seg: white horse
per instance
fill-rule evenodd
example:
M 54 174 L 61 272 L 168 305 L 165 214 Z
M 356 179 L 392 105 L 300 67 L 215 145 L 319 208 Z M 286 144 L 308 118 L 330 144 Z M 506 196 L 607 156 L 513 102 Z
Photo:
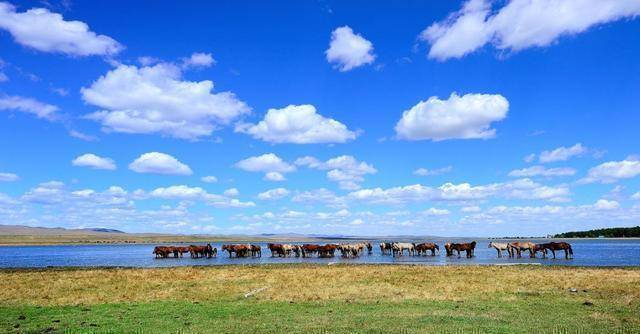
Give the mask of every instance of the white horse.
M 393 255 L 396 256 L 402 256 L 404 252 L 404 250 L 407 250 L 409 255 L 412 256 L 415 254 L 415 244 L 411 243 L 393 243 L 392 245 Z
M 499 259 L 501 256 L 502 258 L 502 251 L 505 251 L 505 249 L 508 253 L 510 258 L 512 257 L 512 253 L 508 243 L 504 243 L 490 242 L 488 246 L 488 248 L 495 248 L 497 251 Z

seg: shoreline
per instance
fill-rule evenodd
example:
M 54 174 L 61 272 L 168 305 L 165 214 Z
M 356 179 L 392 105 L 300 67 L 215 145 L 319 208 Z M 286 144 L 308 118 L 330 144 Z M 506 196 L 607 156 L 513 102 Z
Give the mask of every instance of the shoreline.
M 4 242 L 0 241 L 0 247 L 47 246 L 99 245 L 146 245 L 169 244 L 210 243 L 235 243 L 268 242 L 279 242 L 294 243 L 307 242 L 320 243 L 332 241 L 338 241 L 351 242 L 363 240 L 441 240 L 445 239 L 456 240 L 464 239 L 473 240 L 498 240 L 502 241 L 543 240 L 565 240 L 569 241 L 592 240 L 614 240 L 618 241 L 627 240 L 640 240 L 640 237 L 608 238 L 508 238 L 484 237 L 429 237 L 423 238 L 418 236 L 416 237 L 396 238 L 392 237 L 380 237 L 326 238 L 263 238 L 257 237 L 253 238 L 249 237 L 245 238 L 206 238 L 198 237 L 191 239 L 187 238 L 183 239 L 133 240 L 112 240 L 108 239 L 86 240 L 65 240 L 61 237 L 62 240 L 35 240 L 31 241 L 27 240 L 21 240 L 14 242 Z M 0 235 L 0 239 L 11 238 L 31 238 L 56 239 L 50 236 L 12 235 Z

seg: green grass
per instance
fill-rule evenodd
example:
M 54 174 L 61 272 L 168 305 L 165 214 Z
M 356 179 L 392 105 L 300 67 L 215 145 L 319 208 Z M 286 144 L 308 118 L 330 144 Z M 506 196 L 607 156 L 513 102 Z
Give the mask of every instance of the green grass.
M 586 306 L 577 298 L 562 298 L 550 300 L 542 296 L 530 296 L 522 295 L 515 302 L 501 303 L 473 300 L 453 302 L 449 301 L 426 301 L 346 303 L 341 301 L 319 302 L 270 302 L 247 300 L 208 302 L 167 301 L 142 303 L 103 304 L 87 306 L 36 306 L 0 307 L 0 328 L 3 332 L 38 333 L 125 333 L 134 332 L 157 333 L 291 333 L 426 333 L 453 333 L 468 332 L 489 333 L 551 333 L 556 332 L 611 333 L 617 330 L 621 332 L 638 333 L 637 321 L 638 309 L 612 308 L 606 305 Z M 599 316 L 615 314 L 615 319 Z
M 326 333 L 640 333 L 639 270 L 594 268 L 483 267 L 357 266 L 283 265 L 279 266 L 230 266 L 222 268 L 122 269 L 16 270 L 0 271 L 0 279 L 6 286 L 0 293 L 0 333 Z M 248 298 L 243 294 L 261 286 L 270 287 Z M 578 287 L 578 292 L 570 292 L 567 287 Z

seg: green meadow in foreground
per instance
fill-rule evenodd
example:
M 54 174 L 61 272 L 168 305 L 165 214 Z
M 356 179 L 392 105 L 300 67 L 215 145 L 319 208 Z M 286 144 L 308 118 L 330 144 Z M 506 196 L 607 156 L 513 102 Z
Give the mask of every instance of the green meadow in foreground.
M 5 270 L 0 272 L 4 288 L 0 293 L 0 331 L 10 333 L 142 333 L 434 333 L 640 333 L 640 270 L 633 268 L 585 268 L 510 266 L 455 266 L 439 267 L 372 265 L 265 265 L 253 266 L 190 267 L 159 269 L 77 269 Z

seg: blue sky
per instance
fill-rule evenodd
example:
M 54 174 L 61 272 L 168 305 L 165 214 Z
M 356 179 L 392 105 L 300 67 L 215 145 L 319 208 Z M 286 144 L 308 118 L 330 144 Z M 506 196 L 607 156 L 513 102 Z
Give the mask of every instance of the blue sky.
M 640 218 L 639 104 L 640 4 L 637 0 L 495 1 L 474 0 L 461 2 L 424 2 L 404 1 L 363 3 L 323 1 L 156 3 L 153 7 L 127 2 L 0 1 L 0 224 L 71 227 L 111 227 L 133 232 L 244 234 L 267 233 L 319 233 L 369 235 L 409 234 L 467 236 L 542 235 L 569 230 L 637 225 Z

